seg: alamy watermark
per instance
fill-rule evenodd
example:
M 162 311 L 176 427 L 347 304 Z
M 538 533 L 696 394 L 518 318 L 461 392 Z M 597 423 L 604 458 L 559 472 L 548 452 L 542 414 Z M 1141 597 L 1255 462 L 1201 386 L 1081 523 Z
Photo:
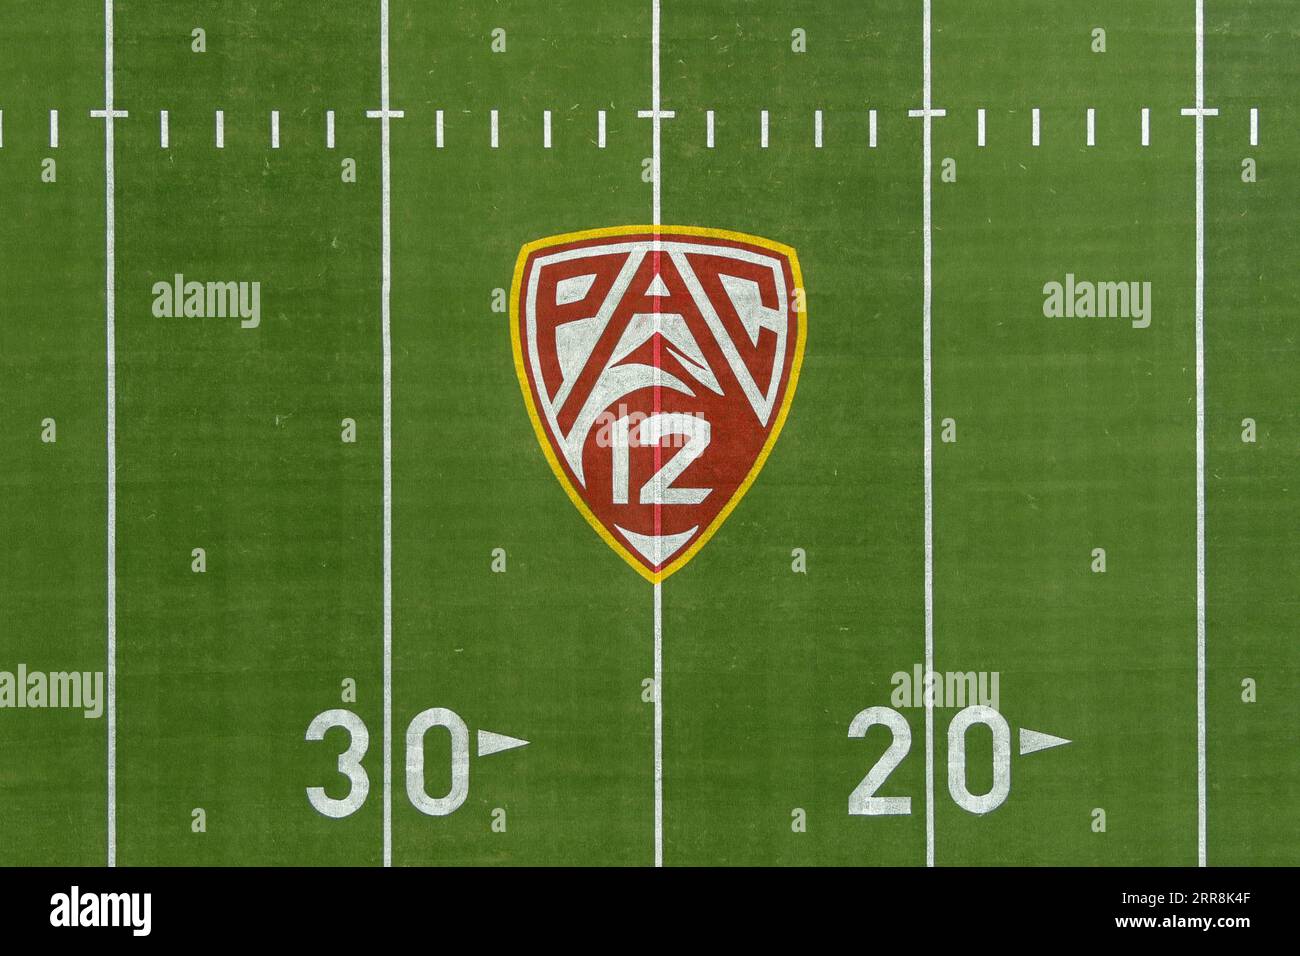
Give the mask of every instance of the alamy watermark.
M 627 445 L 630 436 L 637 436 L 637 441 L 645 441 L 640 436 L 640 428 L 645 421 L 653 417 L 666 418 L 661 412 L 658 416 L 642 411 L 629 411 L 625 404 L 619 403 L 617 410 L 607 409 L 599 414 L 595 420 L 597 447 L 604 448 Z M 675 412 L 671 415 L 673 427 L 662 430 L 662 440 L 652 443 L 667 448 L 683 448 L 701 434 L 709 431 L 708 421 L 705 415 L 699 412 Z M 694 419 L 700 424 L 696 427 L 691 427 L 689 419 Z
M 29 671 L 25 663 L 19 663 L 14 671 L 0 670 L 0 708 L 63 709 L 81 709 L 85 718 L 93 720 L 102 716 L 104 707 L 104 673 L 100 671 Z
M 896 709 L 925 707 L 929 703 L 931 707 L 960 709 L 977 704 L 1000 710 L 1000 672 L 973 671 L 959 672 L 944 672 L 928 671 L 918 662 L 910 672 L 900 670 L 892 675 L 890 681 L 894 688 L 891 694 L 891 704 Z

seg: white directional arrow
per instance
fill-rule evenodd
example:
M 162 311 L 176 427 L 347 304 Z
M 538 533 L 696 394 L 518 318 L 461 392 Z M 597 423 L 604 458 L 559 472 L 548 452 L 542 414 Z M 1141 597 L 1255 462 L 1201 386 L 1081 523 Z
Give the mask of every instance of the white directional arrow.
M 528 745 L 530 741 L 484 730 L 477 730 L 477 751 L 479 757 L 490 755 Z
M 1020 727 L 1020 745 L 1019 752 L 1021 756 L 1071 743 L 1071 740 L 1050 734 L 1035 731 Z

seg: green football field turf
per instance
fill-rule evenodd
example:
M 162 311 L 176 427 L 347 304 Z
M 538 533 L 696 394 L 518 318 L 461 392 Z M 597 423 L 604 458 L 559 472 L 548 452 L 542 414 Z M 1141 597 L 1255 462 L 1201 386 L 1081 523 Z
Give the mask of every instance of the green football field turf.
M 1300 7 L 1285 0 L 1203 0 L 1204 118 L 1197 104 L 1197 0 L 934 0 L 927 46 L 923 0 L 662 0 L 657 58 L 662 117 L 653 117 L 654 0 L 388 0 L 388 118 L 383 117 L 381 3 L 121 1 L 113 9 L 113 108 L 129 116 L 106 118 L 104 2 L 3 5 L 0 28 L 0 864 L 770 865 L 1271 865 L 1300 863 L 1297 498 L 1297 196 Z M 521 246 L 562 232 L 651 224 L 658 190 L 662 224 L 736 230 L 795 248 L 806 292 L 807 350 L 785 428 L 753 485 L 707 546 L 662 584 L 658 661 L 654 586 L 612 551 L 571 504 L 538 444 L 516 375 L 506 301 Z M 260 282 L 260 319 L 158 316 L 154 283 Z M 1145 318 L 1048 317 L 1046 284 L 1146 282 Z M 28 706 L 48 673 L 107 677 L 96 708 Z M 912 684 L 928 658 L 946 693 L 928 709 Z M 385 523 L 385 391 L 390 392 L 391 522 Z M 954 702 L 946 675 L 966 675 L 987 694 Z M 1203 366 L 1204 462 L 1198 462 L 1198 362 Z M 1198 170 L 1203 173 L 1203 266 L 1198 269 Z M 1204 480 L 1204 541 L 1198 545 L 1198 475 Z M 494 754 L 492 733 L 529 742 Z M 1034 732 L 1068 740 L 1035 752 Z

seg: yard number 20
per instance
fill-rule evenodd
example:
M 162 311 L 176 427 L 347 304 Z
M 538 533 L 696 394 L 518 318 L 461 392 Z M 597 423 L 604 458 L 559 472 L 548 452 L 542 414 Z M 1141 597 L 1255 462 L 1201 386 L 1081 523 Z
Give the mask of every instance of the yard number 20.
M 976 814 L 985 814 L 999 807 L 1009 795 L 1011 780 L 1010 729 L 1004 717 L 991 707 L 975 705 L 959 711 L 950 722 L 948 737 L 948 787 L 953 800 L 963 809 Z M 892 739 L 889 747 L 849 796 L 848 811 L 850 815 L 905 815 L 911 813 L 911 797 L 877 796 L 877 791 L 910 751 L 911 731 L 906 718 L 896 710 L 879 706 L 862 710 L 851 722 L 848 732 L 850 738 L 863 738 L 871 726 L 882 725 L 891 731 Z M 989 791 L 981 795 L 972 794 L 967 786 L 966 771 L 966 732 L 975 724 L 983 724 L 991 730 L 993 739 L 993 783 Z

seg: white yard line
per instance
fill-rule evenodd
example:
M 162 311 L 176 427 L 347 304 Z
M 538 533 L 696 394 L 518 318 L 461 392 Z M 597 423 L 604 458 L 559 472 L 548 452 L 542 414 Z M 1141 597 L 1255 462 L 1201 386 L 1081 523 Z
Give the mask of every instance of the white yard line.
M 654 862 L 655 867 L 663 867 L 663 713 L 662 700 L 663 686 L 662 647 L 662 582 L 656 582 L 653 586 L 654 624 L 654 684 L 655 688 L 654 707 Z
M 663 682 L 662 649 L 662 581 L 653 584 L 653 661 L 655 693 L 654 706 L 654 867 L 663 867 Z M 655 254 L 659 253 L 659 228 L 662 224 L 661 84 L 660 59 L 661 0 L 652 0 L 652 85 L 653 187 L 652 213 L 653 217 Z M 656 327 L 659 322 L 660 298 L 655 298 Z M 659 363 L 655 362 L 656 393 L 660 376 Z
M 924 673 L 928 676 L 933 670 L 934 653 L 933 630 L 933 522 L 932 367 L 931 344 L 932 308 L 932 118 L 945 116 L 945 111 L 932 109 L 931 20 L 931 1 L 923 0 L 923 93 L 921 110 L 909 110 L 909 116 L 922 119 L 923 132 L 923 394 L 924 476 Z M 934 866 L 934 696 L 926 692 L 925 710 L 926 866 Z
M 653 224 L 658 225 L 662 223 L 661 162 L 661 132 L 662 120 L 674 118 L 675 112 L 661 110 L 660 55 L 660 33 L 661 11 L 660 0 L 652 0 L 652 29 L 651 33 L 652 75 L 651 89 L 652 97 L 651 109 L 638 111 L 638 118 L 650 118 L 652 127 L 652 190 Z
M 651 109 L 638 111 L 638 118 L 650 118 L 652 127 L 652 220 L 655 231 L 653 241 L 655 255 L 659 252 L 658 227 L 662 226 L 661 153 L 661 120 L 675 118 L 675 112 L 661 110 L 660 46 L 661 0 L 651 0 Z M 663 800 L 662 613 L 662 581 L 653 584 L 654 630 L 653 664 L 654 672 L 654 866 L 663 866 Z M 710 146 L 712 137 L 712 112 L 708 115 Z M 661 369 L 656 365 L 656 382 Z M 659 301 L 656 297 L 656 323 Z
M 1204 101 L 1204 0 L 1196 0 L 1195 14 L 1196 32 L 1196 107 L 1182 110 L 1182 114 L 1194 116 L 1196 121 L 1196 273 L 1195 304 L 1196 400 L 1196 578 L 1197 652 L 1197 802 L 1198 866 L 1207 866 L 1206 662 L 1205 503 L 1204 288 L 1204 216 L 1205 208 L 1204 185 L 1204 119 L 1218 114 L 1218 109 L 1206 109 Z
M 381 180 L 382 210 L 381 235 L 382 262 L 381 302 L 382 377 L 383 542 L 383 866 L 392 866 L 392 616 L 392 359 L 391 336 L 391 175 L 390 126 L 392 118 L 403 118 L 404 112 L 390 109 L 389 40 L 389 0 L 380 0 L 380 37 L 381 109 L 367 111 L 367 117 L 379 119 L 381 126 Z
M 91 111 L 91 117 L 103 118 L 105 126 L 105 354 L 106 388 L 106 694 L 105 708 L 107 741 L 106 780 L 107 865 L 115 868 L 117 861 L 117 737 L 116 530 L 116 369 L 115 344 L 115 174 L 114 121 L 128 114 L 114 108 L 113 0 L 104 0 L 104 62 L 105 104 L 103 109 Z

